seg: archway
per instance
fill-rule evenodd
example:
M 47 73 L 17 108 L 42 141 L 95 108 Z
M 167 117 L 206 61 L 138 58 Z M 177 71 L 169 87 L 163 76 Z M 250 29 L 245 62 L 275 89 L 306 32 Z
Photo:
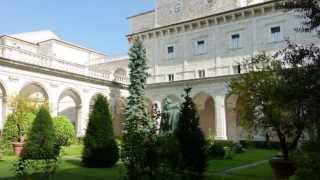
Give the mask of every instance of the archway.
M 75 90 L 71 89 L 66 89 L 68 90 L 63 91 L 59 97 L 58 102 L 58 115 L 67 117 L 73 124 L 77 132 L 78 132 L 78 125 L 79 119 L 81 116 L 81 100 L 80 96 Z
M 115 102 L 114 111 L 115 116 L 114 127 L 114 131 L 116 136 L 122 136 L 123 134 L 123 124 L 125 119 L 124 112 L 125 114 L 125 109 L 127 104 L 127 100 L 126 99 L 122 97 L 118 97 Z
M 31 83 L 21 88 L 19 95 L 30 100 L 32 102 L 36 104 L 34 105 L 41 105 L 47 103 L 49 98 L 48 99 L 48 95 L 46 91 L 43 87 L 43 86 L 37 83 Z
M 226 115 L 227 131 L 227 135 L 228 139 L 235 141 L 237 141 L 240 139 L 239 134 L 241 134 L 243 133 L 239 133 L 239 115 L 237 109 L 237 100 L 238 100 L 237 96 L 233 95 L 229 95 L 231 96 L 227 96 L 225 100 L 226 110 Z
M 7 94 L 5 89 L 3 85 L 0 82 L 0 135 L 1 137 L 3 127 L 5 122 L 6 116 L 7 98 Z
M 207 93 L 201 92 L 194 96 L 193 100 L 197 108 L 199 115 L 200 116 L 199 125 L 205 136 L 216 135 L 216 128 L 215 122 L 216 124 L 215 113 L 215 106 L 214 99 L 209 95 Z

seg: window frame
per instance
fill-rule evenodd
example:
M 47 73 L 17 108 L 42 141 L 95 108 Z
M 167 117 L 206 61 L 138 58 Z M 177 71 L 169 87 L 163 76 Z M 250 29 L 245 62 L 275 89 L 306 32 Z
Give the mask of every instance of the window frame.
M 239 32 L 234 32 L 230 34 L 230 40 L 229 49 L 240 49 L 242 44 L 241 41 L 241 33 Z M 232 38 L 235 36 L 238 36 L 237 41 L 233 41 L 237 38 Z M 236 42 L 238 43 L 235 43 Z
M 176 48 L 175 44 L 169 44 L 165 46 L 165 50 L 167 58 L 168 59 L 170 60 L 175 59 L 176 55 Z M 172 48 L 173 51 L 171 52 L 169 52 L 169 48 Z

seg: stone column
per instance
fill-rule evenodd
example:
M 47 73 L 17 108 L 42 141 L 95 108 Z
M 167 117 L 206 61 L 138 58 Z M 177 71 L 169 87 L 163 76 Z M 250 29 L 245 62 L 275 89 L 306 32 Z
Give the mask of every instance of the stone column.
M 226 119 L 225 102 L 225 96 L 215 96 L 214 98 L 215 102 L 216 122 L 216 139 L 223 140 L 227 140 L 227 128 Z
M 0 132 L 1 132 L 4 126 L 5 116 L 4 115 L 4 111 L 3 113 L 4 108 L 3 105 L 4 107 L 3 98 L 4 97 L 0 97 Z
M 89 117 L 90 102 L 90 98 L 82 98 L 82 104 L 78 106 L 77 107 L 78 114 L 77 115 L 77 136 L 79 137 L 83 137 L 85 135 L 87 126 L 88 125 Z

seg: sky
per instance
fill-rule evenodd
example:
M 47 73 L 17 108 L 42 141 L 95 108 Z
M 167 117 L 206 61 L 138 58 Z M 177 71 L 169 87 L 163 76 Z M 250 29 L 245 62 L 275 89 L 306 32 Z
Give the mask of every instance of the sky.
M 8 35 L 17 33 L 44 30 L 50 30 L 64 40 L 70 42 L 92 49 L 99 51 L 111 56 L 125 54 L 127 53 L 128 47 L 126 36 L 129 30 L 127 17 L 146 11 L 154 9 L 155 0 L 1 0 L 0 21 L 0 34 Z

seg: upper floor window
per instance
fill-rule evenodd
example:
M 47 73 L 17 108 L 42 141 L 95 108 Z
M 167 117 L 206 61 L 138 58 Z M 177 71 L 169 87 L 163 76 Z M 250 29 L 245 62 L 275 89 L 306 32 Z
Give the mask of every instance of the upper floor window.
M 204 40 L 197 40 L 195 43 L 195 54 L 197 55 L 206 54 L 207 52 L 207 48 L 206 41 Z
M 282 40 L 281 33 L 281 27 L 279 26 L 275 26 L 277 27 L 273 27 L 269 30 L 271 30 L 271 41 L 274 42 L 280 41 Z
M 230 47 L 231 49 L 235 49 L 240 48 L 240 34 L 238 33 L 236 34 L 232 34 L 231 37 L 231 42 Z
M 168 59 L 173 59 L 175 56 L 175 47 L 173 45 L 169 45 L 169 47 L 168 45 L 166 50 Z
M 169 74 L 168 76 L 169 82 L 173 82 L 174 80 L 174 74 Z
M 241 65 L 235 65 L 234 64 L 233 69 L 234 74 L 240 74 L 241 72 Z
M 199 78 L 205 78 L 206 74 L 205 76 L 205 70 L 199 70 L 198 73 Z

